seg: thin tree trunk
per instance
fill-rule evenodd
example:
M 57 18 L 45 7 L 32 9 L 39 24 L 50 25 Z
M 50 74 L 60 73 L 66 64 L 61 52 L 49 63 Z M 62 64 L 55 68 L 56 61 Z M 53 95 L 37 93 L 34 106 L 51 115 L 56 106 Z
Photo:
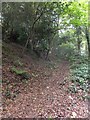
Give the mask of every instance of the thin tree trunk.
M 29 44 L 29 36 L 24 47 L 22 53 L 22 57 L 24 53 L 26 48 L 27 48 L 28 42 Z
M 31 31 L 33 31 L 33 29 L 36 23 L 41 17 L 43 14 L 46 7 L 46 3 L 43 9 L 43 11 L 41 11 L 41 14 L 39 15 L 39 17 L 37 17 L 33 23 L 31 28 Z M 28 37 L 27 41 L 27 40 L 22 53 L 22 56 L 24 54 L 25 50 L 26 49 L 30 39 L 32 39 L 32 37 L 33 35 L 32 35 L 34 33 L 30 32 L 29 36 Z M 32 34 L 31 33 L 32 33 Z
M 78 42 L 78 53 L 80 56 L 81 52 L 81 42 L 78 34 L 77 44 Z
M 77 36 L 77 41 L 78 53 L 80 56 L 81 52 L 81 40 L 80 40 L 81 28 L 79 27 L 76 28 Z
M 90 59 L 90 41 L 88 28 L 86 26 L 86 36 L 88 48 L 88 55 Z

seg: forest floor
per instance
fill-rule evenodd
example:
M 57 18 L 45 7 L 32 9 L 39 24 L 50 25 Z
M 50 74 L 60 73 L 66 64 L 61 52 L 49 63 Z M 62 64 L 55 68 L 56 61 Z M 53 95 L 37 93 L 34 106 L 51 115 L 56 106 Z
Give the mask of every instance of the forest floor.
M 68 89 L 71 84 L 69 76 L 70 74 L 70 64 L 68 61 L 64 60 L 56 60 L 46 61 L 39 59 L 35 60 L 37 59 L 31 57 L 28 55 L 24 55 L 23 59 L 19 57 L 22 50 L 18 45 L 12 44 L 11 45 L 5 44 L 7 45 L 3 45 L 3 69 L 2 96 L 3 107 L 2 114 L 2 118 L 61 118 L 59 117 L 68 118 L 87 118 L 88 116 L 88 107 L 87 100 L 82 98 L 84 94 L 81 90 L 77 93 L 73 93 L 69 92 L 69 89 Z M 22 79 L 21 76 L 17 75 L 16 74 L 11 72 L 11 69 L 14 67 L 25 70 L 26 71 L 31 75 L 29 79 L 27 80 Z M 15 61 L 20 60 L 17 62 Z

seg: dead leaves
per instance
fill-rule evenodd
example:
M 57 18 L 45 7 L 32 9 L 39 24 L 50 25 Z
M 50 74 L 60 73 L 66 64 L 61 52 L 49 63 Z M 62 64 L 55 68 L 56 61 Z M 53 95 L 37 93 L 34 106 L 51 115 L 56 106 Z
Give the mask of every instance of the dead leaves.
M 17 117 L 30 118 L 34 117 L 38 118 L 42 117 L 51 118 L 58 117 L 56 118 L 65 117 L 73 118 L 80 117 L 87 117 L 87 107 L 85 102 L 78 98 L 79 95 L 80 97 L 80 94 L 72 94 L 67 91 L 69 84 L 70 84 L 68 80 L 69 71 L 69 67 L 68 62 L 65 61 L 61 62 L 61 61 L 57 64 L 53 64 L 53 61 L 50 65 L 44 61 L 33 61 L 30 56 L 26 56 L 16 61 L 18 62 L 11 62 L 9 58 L 11 58 L 5 55 L 3 58 L 4 59 L 3 68 L 3 85 L 2 90 L 4 111 L 3 109 L 3 117 L 12 116 L 16 118 Z M 13 66 L 17 67 L 19 70 L 23 70 L 30 74 L 31 75 L 27 82 L 27 80 L 25 80 L 25 75 L 23 79 L 20 75 L 16 75 L 16 73 L 10 71 Z

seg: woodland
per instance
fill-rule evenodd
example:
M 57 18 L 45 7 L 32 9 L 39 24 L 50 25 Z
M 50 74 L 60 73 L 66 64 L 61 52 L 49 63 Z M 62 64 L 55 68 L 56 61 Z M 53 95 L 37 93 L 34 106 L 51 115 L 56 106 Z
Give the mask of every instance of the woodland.
M 72 0 L 70 2 L 66 1 L 56 2 L 2 2 L 2 12 L 0 16 L 0 24 L 2 27 L 2 46 L 0 42 L 0 46 L 2 47 L 2 79 L 0 82 L 2 85 L 2 107 L 0 107 L 1 111 L 1 117 L 4 118 L 46 118 L 51 120 L 54 118 L 88 118 L 88 99 L 90 99 L 89 92 L 89 87 L 90 71 L 89 67 L 90 63 L 90 36 L 89 31 L 90 33 L 89 26 L 90 26 L 88 17 L 89 13 L 89 4 L 87 0 L 83 0 L 79 2 Z

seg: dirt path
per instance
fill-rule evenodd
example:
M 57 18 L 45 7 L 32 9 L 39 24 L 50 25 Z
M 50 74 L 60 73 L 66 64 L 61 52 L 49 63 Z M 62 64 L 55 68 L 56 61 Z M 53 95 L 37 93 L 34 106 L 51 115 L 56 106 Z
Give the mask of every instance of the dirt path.
M 67 92 L 68 88 L 69 84 L 70 84 L 68 80 L 69 72 L 69 66 L 68 62 L 64 61 L 60 63 L 56 69 L 52 70 L 52 73 L 49 68 L 49 70 L 43 68 L 43 67 L 38 71 L 41 73 L 39 77 L 39 74 L 36 78 L 32 78 L 28 83 L 28 84 L 24 90 L 17 96 L 15 100 L 10 103 L 5 109 L 3 112 L 3 117 L 20 118 L 39 118 L 44 117 L 48 118 L 53 117 L 51 118 L 62 117 L 66 118 L 64 117 L 84 118 L 88 117 L 88 110 L 87 101 L 83 101 L 82 99 L 78 98 L 77 99 L 78 93 L 75 95 Z M 35 70 L 37 68 L 36 66 Z

